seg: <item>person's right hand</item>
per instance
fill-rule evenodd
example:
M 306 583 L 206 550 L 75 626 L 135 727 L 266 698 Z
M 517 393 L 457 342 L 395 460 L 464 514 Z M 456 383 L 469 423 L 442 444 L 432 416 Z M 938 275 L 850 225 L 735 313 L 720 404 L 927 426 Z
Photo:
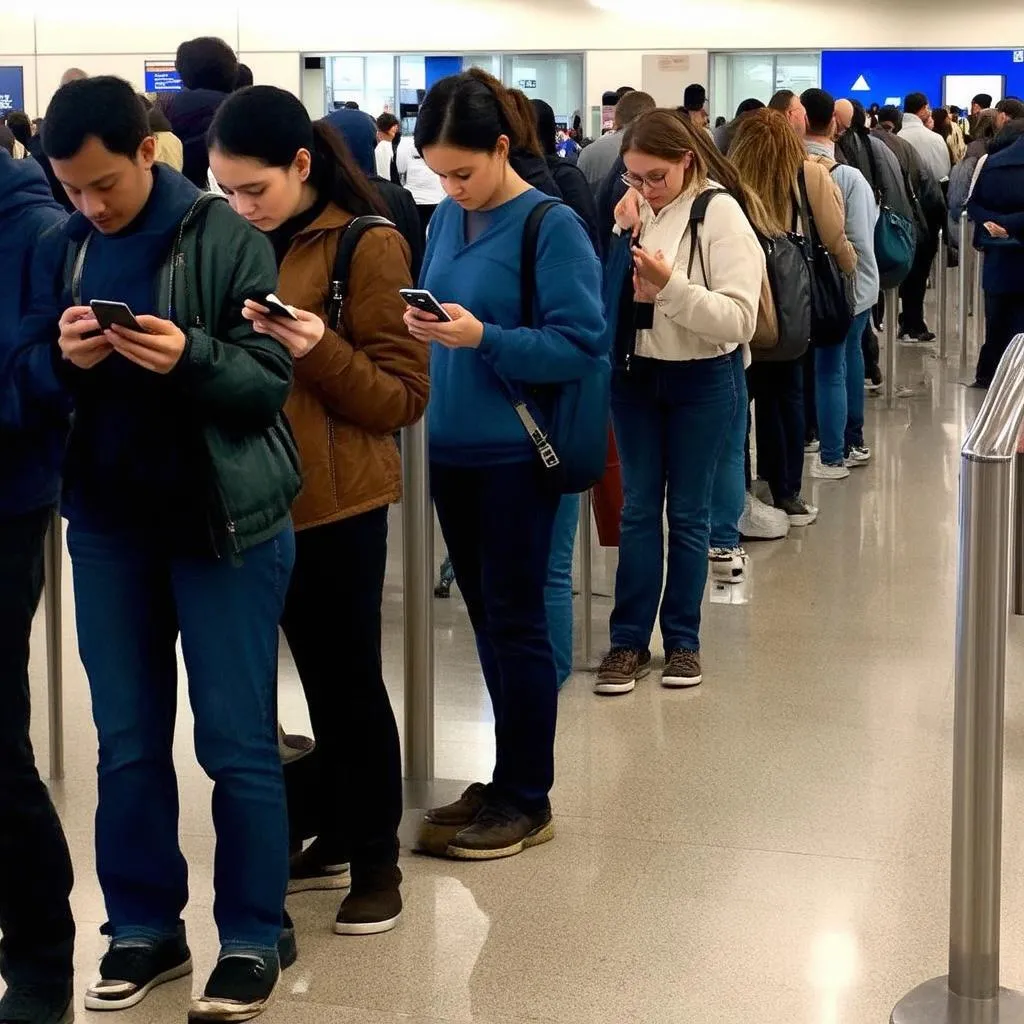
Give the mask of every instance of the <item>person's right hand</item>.
M 615 222 L 622 231 L 630 230 L 635 238 L 639 235 L 640 221 L 640 194 L 631 187 L 616 206 L 614 213 Z
M 64 359 L 81 369 L 86 370 L 93 368 L 113 352 L 113 347 L 106 339 L 90 307 L 86 306 L 75 306 L 67 309 L 61 317 L 59 343 Z M 94 333 L 96 337 L 85 337 Z

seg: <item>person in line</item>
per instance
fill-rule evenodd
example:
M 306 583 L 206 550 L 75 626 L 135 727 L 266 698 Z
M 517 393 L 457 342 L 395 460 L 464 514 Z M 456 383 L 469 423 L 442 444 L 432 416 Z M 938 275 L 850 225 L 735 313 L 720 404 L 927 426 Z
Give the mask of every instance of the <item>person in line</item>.
M 982 93 L 977 95 L 972 99 L 969 118 L 969 137 L 973 139 L 974 133 L 975 121 L 978 115 L 985 111 L 993 108 L 993 95 Z
M 851 467 L 867 465 L 872 453 L 864 441 L 864 364 L 862 336 L 872 309 L 878 300 L 880 279 L 874 251 L 874 231 L 879 211 L 871 186 L 862 174 L 853 167 L 836 163 L 834 139 L 836 131 L 835 102 L 831 95 L 821 89 L 808 89 L 800 96 L 807 115 L 806 150 L 812 160 L 825 166 L 843 195 L 845 235 L 857 254 L 852 281 L 852 320 L 845 342 L 838 345 L 815 347 L 814 356 L 816 403 L 820 449 L 811 467 L 811 475 L 820 479 L 837 480 L 847 478 Z
M 956 166 L 963 158 L 966 150 L 966 140 L 958 122 L 946 108 L 937 108 L 933 114 L 933 131 L 945 141 L 950 153 L 951 168 Z
M 1024 102 L 1016 98 L 1008 97 L 998 102 L 995 108 L 997 116 L 996 121 L 997 131 L 1001 131 L 1012 121 L 1024 118 Z
M 508 95 L 515 108 L 522 131 L 522 135 L 518 146 L 513 149 L 510 159 L 511 168 L 528 184 L 551 197 L 562 199 L 561 191 L 555 182 L 553 174 L 547 162 L 537 134 L 535 112 L 529 98 L 520 89 L 507 89 Z
M 224 40 L 214 37 L 199 37 L 179 44 L 174 64 L 185 89 L 173 95 L 167 106 L 165 112 L 174 134 L 180 139 L 183 147 L 183 175 L 200 189 L 207 188 L 209 164 L 206 143 L 206 135 L 217 109 L 235 88 L 238 77 L 238 63 L 235 53 Z
M 246 63 L 238 62 L 238 68 L 235 80 L 233 92 L 254 85 L 254 75 L 251 68 Z
M 634 118 L 647 109 L 653 109 L 657 103 L 647 94 L 632 89 L 619 96 L 614 113 L 613 130 L 595 140 L 581 152 L 577 165 L 584 174 L 596 198 L 598 198 L 603 185 L 620 158 L 621 140 L 624 129 Z
M 842 194 L 824 166 L 811 160 L 783 114 L 771 109 L 754 112 L 740 125 L 729 156 L 746 186 L 760 198 L 774 236 L 786 234 L 796 223 L 801 234 L 805 230 L 799 219 L 799 178 L 802 173 L 808 204 L 821 239 L 844 273 L 852 273 L 857 263 L 856 253 L 846 235 Z M 755 410 L 758 477 L 768 482 L 775 507 L 785 512 L 792 526 L 808 526 L 816 520 L 819 510 L 801 497 L 805 438 L 802 358 L 785 361 L 772 360 L 770 351 L 760 360 L 756 351 L 747 375 Z
M 928 121 L 933 116 L 927 95 L 920 93 L 911 93 L 905 97 L 903 109 L 903 124 L 899 135 L 915 148 L 921 160 L 939 182 L 948 178 L 951 168 L 951 159 L 949 150 L 944 140 L 928 127 Z
M 439 178 L 449 198 L 438 207 L 420 283 L 442 302 L 452 322 L 441 323 L 411 307 L 405 314 L 411 336 L 431 346 L 430 461 L 432 492 L 440 524 L 476 636 L 483 674 L 495 712 L 496 764 L 490 784 L 474 783 L 455 804 L 429 811 L 420 829 L 420 848 L 459 859 L 480 860 L 513 855 L 554 838 L 549 794 L 554 777 L 557 682 L 545 604 L 553 531 L 560 498 L 546 481 L 535 450 L 512 405 L 504 381 L 528 387 L 576 379 L 605 355 L 606 336 L 602 309 L 600 264 L 578 216 L 561 202 L 549 209 L 540 225 L 537 254 L 534 326 L 521 325 L 521 241 L 530 212 L 549 197 L 528 185 L 511 166 L 510 153 L 523 143 L 524 129 L 506 89 L 485 71 L 475 69 L 442 80 L 429 91 L 418 116 L 415 143 L 425 162 Z
M 744 353 L 755 329 L 765 265 L 764 253 L 735 195 L 743 196 L 752 212 L 761 206 L 705 132 L 672 111 L 654 110 L 633 121 L 623 135 L 622 150 L 630 193 L 617 210 L 618 227 L 635 237 L 635 301 L 652 304 L 653 328 L 634 331 L 631 305 L 624 303 L 624 318 L 615 333 L 620 342 L 612 394 L 613 423 L 621 462 L 625 498 L 609 652 L 600 668 L 594 690 L 600 694 L 626 694 L 651 671 L 650 643 L 659 607 L 666 659 L 661 683 L 668 687 L 690 687 L 701 684 L 700 609 L 708 573 L 712 492 L 718 462 L 735 422 L 738 402 L 745 412 Z M 729 191 L 711 199 L 692 248 L 689 215 L 696 197 L 711 187 Z M 663 520 L 668 513 L 667 581 L 666 586 Z
M 679 111 L 693 123 L 695 127 L 708 130 L 710 118 L 706 108 L 707 100 L 706 88 L 701 84 L 695 83 L 687 86 L 684 90 L 683 104 Z
M 410 193 L 416 205 L 420 220 L 422 245 L 425 245 L 428 228 L 433 215 L 437 207 L 445 198 L 445 194 L 437 175 L 427 166 L 415 145 L 412 137 L 402 137 L 395 153 L 395 170 L 401 183 Z M 327 116 L 335 124 L 340 111 Z M 390 170 L 388 175 L 379 175 L 391 181 Z M 367 118 L 373 125 L 372 119 Z
M 294 938 L 282 932 L 288 849 L 286 806 L 276 729 L 277 634 L 295 551 L 289 509 L 299 487 L 298 456 L 282 411 L 291 381 L 291 356 L 279 342 L 258 333 L 240 316 L 245 299 L 274 290 L 277 276 L 271 246 L 217 197 L 206 197 L 180 174 L 154 161 L 156 144 L 135 91 L 122 79 L 105 76 L 72 82 L 55 93 L 47 111 L 43 147 L 78 209 L 33 276 L 38 295 L 23 326 L 27 354 L 38 354 L 37 396 L 70 394 L 75 414 L 65 457 L 62 502 L 72 563 L 79 652 L 88 677 L 99 744 L 96 868 L 106 905 L 108 948 L 85 998 L 89 1009 L 114 1010 L 134 1006 L 157 985 L 191 973 L 192 963 L 181 915 L 188 900 L 187 868 L 178 841 L 178 793 L 172 754 L 177 698 L 176 640 L 180 636 L 194 718 L 197 758 L 213 783 L 215 917 L 222 950 L 202 994 L 189 1009 L 192 1021 L 248 1020 L 267 1007 L 283 967 L 295 958 Z M 143 331 L 101 326 L 89 303 L 108 299 L 128 304 Z
M 754 98 L 749 98 L 741 102 L 737 108 L 735 118 L 731 122 L 716 126 L 713 134 L 716 146 L 724 155 L 728 155 L 733 140 L 743 117 L 747 114 L 762 108 L 766 105 L 761 100 Z
M 401 178 L 397 166 L 397 153 L 402 136 L 400 120 L 392 113 L 386 112 L 378 116 L 376 121 L 377 135 L 377 144 L 375 148 L 375 160 L 376 174 L 380 177 L 401 185 Z
M 234 94 L 220 107 L 209 132 L 210 166 L 234 210 L 269 236 L 279 264 L 278 296 L 294 310 L 295 321 L 272 316 L 258 300 L 248 300 L 242 315 L 292 353 L 296 378 L 285 410 L 299 445 L 304 484 L 292 511 L 296 532 L 296 559 L 282 623 L 308 703 L 316 748 L 296 769 L 309 791 L 297 795 L 310 809 L 289 806 L 293 836 L 298 822 L 308 816 L 315 843 L 292 859 L 292 889 L 334 887 L 338 864 L 351 863 L 352 888 L 336 917 L 337 934 L 369 934 L 393 929 L 401 913 L 398 829 L 402 812 L 402 770 L 397 725 L 382 675 L 381 606 L 386 565 L 389 505 L 401 498 L 401 466 L 394 433 L 422 417 L 428 399 L 427 348 L 407 335 L 399 289 L 411 287 L 408 247 L 395 229 L 374 229 L 363 235 L 354 252 L 341 320 L 331 323 L 333 254 L 354 217 L 386 213 L 382 200 L 356 166 L 341 136 L 325 122 L 312 123 L 298 98 L 276 87 L 258 86 Z M 337 673 L 337 651 L 345 651 L 345 672 Z
M 178 172 L 182 171 L 184 159 L 183 147 L 181 141 L 174 135 L 169 122 L 164 112 L 144 95 L 140 93 L 140 100 L 146 109 L 149 127 L 157 142 L 155 154 L 155 162 L 164 163 Z
M 776 92 L 768 103 L 769 108 L 782 113 L 799 138 L 803 139 L 807 132 L 807 113 L 804 107 L 801 96 L 788 89 L 784 89 Z
M 0 303 L 0 817 L 4 822 L 0 834 L 0 975 L 7 988 L 0 1000 L 0 1021 L 33 1024 L 64 1024 L 72 1019 L 74 922 L 69 901 L 73 880 L 72 864 L 60 821 L 35 765 L 30 736 L 29 646 L 33 620 L 43 587 L 44 539 L 60 491 L 59 470 L 68 426 L 66 405 L 38 409 L 28 402 L 19 382 L 34 369 L 19 356 L 19 331 L 22 319 L 28 312 L 32 283 L 30 270 L 45 233 L 61 229 L 67 216 L 54 199 L 41 167 L 33 160 L 15 161 L 7 151 L 0 150 Z M 34 352 L 35 359 L 49 361 L 49 351 Z
M 946 229 L 952 248 L 959 252 L 961 248 L 961 215 L 966 207 L 971 188 L 980 161 L 986 158 L 989 144 L 997 134 L 997 112 L 992 110 L 981 111 L 975 120 L 971 141 L 967 147 L 964 158 L 951 172 L 947 196 L 948 202 L 948 213 Z
M 7 114 L 4 122 L 14 135 L 16 140 L 22 145 L 25 155 L 30 151 L 33 135 L 31 121 L 23 111 L 13 111 Z
M 993 146 L 978 176 L 967 204 L 968 213 L 975 226 L 974 241 L 984 254 L 983 283 L 985 302 L 985 340 L 978 357 L 974 386 L 982 389 L 990 386 L 1007 346 L 1016 335 L 1024 332 L 1024 194 L 1024 134 L 1005 147 Z
M 5 124 L 0 123 L 0 147 L 13 159 L 17 159 L 14 155 L 15 148 L 18 144 L 13 134 Z

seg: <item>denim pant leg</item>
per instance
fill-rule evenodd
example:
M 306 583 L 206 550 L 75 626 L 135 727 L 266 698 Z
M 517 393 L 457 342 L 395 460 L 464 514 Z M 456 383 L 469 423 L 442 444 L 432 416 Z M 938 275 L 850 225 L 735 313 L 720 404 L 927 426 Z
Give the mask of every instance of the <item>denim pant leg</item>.
M 666 653 L 678 649 L 699 650 L 701 604 L 707 579 L 711 500 L 716 467 L 736 416 L 737 404 L 745 405 L 746 391 L 738 392 L 735 360 L 741 358 L 738 354 L 680 364 L 672 378 L 666 375 L 663 399 L 670 404 L 667 449 L 668 479 L 667 509 L 669 530 L 667 579 L 661 610 L 661 625 Z
M 664 578 L 664 508 L 667 477 L 665 463 L 667 416 L 658 399 L 656 382 L 637 366 L 629 375 L 617 374 L 613 383 L 612 414 L 615 437 L 620 459 L 624 499 L 614 605 L 610 620 L 611 646 L 642 650 L 649 648 L 661 598 Z
M 711 506 L 710 547 L 732 549 L 740 545 L 739 520 L 743 513 L 746 495 L 745 449 L 748 435 L 749 407 L 746 375 L 743 367 L 742 350 L 738 349 L 730 356 L 737 400 L 735 411 L 728 427 L 715 474 Z
M 822 462 L 828 465 L 842 465 L 844 461 L 844 441 L 847 416 L 846 363 L 846 343 L 837 345 L 817 347 L 814 351 L 816 399 L 819 434 L 821 444 L 820 457 Z
M 864 442 L 865 395 L 864 391 L 865 365 L 862 341 L 864 332 L 871 310 L 867 310 L 854 317 L 845 345 L 846 359 L 847 420 L 845 431 L 844 455 L 853 446 L 862 446 Z
M 214 783 L 212 810 L 216 839 L 214 874 L 214 912 L 222 949 L 276 953 L 288 876 L 288 831 L 284 783 L 277 742 L 277 699 L 278 630 L 295 557 L 294 533 L 290 524 L 270 540 L 246 551 L 238 561 L 191 558 L 174 559 L 172 577 L 195 724 L 196 759 Z
M 558 685 L 560 689 L 571 675 L 573 668 L 573 556 L 576 534 L 579 521 L 580 495 L 565 495 L 561 499 L 555 519 L 545 596 L 549 630 L 554 655 Z
M 72 523 L 67 534 L 72 564 L 79 651 L 89 682 L 99 743 L 98 790 L 95 843 L 98 878 L 104 895 L 110 935 L 123 938 L 158 938 L 173 935 L 188 898 L 187 868 L 178 843 L 178 792 L 172 756 L 177 700 L 177 667 L 175 645 L 178 629 L 169 564 L 165 556 L 138 534 L 91 532 Z M 211 628 L 218 629 L 218 615 L 211 615 Z

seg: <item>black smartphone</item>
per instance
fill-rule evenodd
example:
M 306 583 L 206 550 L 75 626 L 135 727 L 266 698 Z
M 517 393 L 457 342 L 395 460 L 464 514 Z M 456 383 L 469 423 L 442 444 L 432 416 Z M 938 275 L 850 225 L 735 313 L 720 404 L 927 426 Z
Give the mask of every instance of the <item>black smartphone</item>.
M 427 289 L 400 289 L 399 293 L 407 304 L 424 312 L 435 315 L 440 322 L 451 322 L 452 318 L 442 307 L 436 298 Z
M 129 330 L 141 333 L 149 333 L 138 322 L 128 305 L 122 302 L 101 300 L 92 300 L 89 305 L 102 330 L 106 330 L 115 325 L 121 326 Z
M 276 317 L 294 320 L 298 320 L 298 317 L 273 293 L 269 293 L 263 301 L 262 304 L 266 306 L 270 315 Z

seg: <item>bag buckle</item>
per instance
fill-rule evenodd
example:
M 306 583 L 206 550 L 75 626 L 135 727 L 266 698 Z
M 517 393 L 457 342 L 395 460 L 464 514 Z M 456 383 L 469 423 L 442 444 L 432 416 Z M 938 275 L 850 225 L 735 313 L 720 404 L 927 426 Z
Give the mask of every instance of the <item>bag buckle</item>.
M 520 401 L 515 404 L 514 408 L 535 447 L 542 462 L 546 469 L 557 469 L 560 465 L 560 459 L 546 434 L 537 423 L 524 401 Z

